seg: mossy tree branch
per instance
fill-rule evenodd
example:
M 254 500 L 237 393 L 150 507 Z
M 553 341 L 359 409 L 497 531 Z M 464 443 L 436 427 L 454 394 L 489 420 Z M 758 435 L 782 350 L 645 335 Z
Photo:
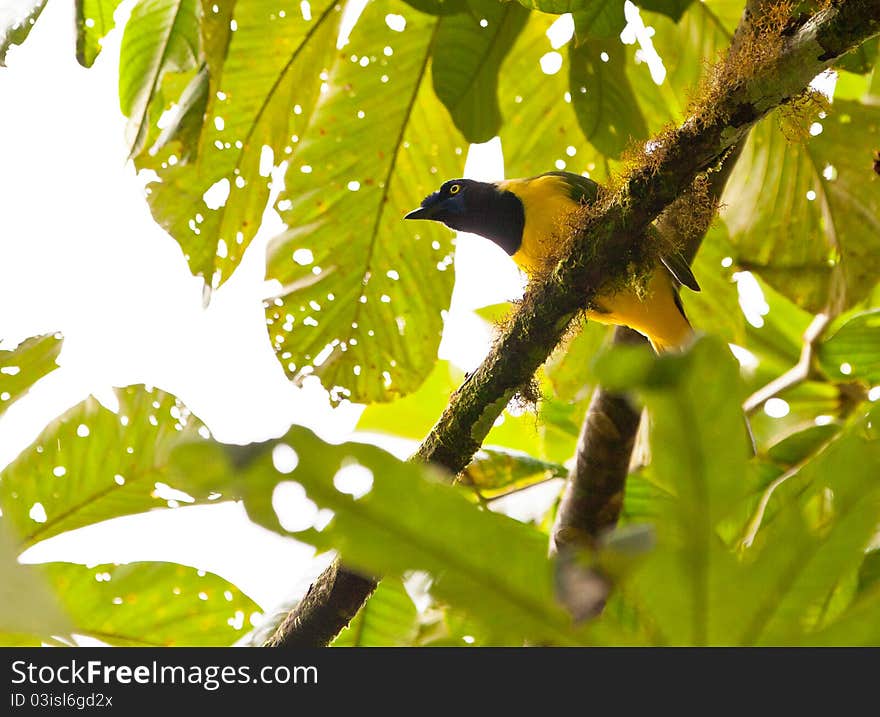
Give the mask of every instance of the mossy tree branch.
M 643 260 L 652 250 L 639 239 L 662 211 L 690 188 L 698 174 L 717 167 L 758 120 L 802 93 L 812 79 L 848 51 L 880 32 L 880 0 L 832 0 L 829 5 L 796 28 L 785 28 L 774 52 L 764 53 L 751 65 L 723 62 L 715 82 L 692 115 L 681 126 L 655 139 L 641 161 L 604 200 L 591 207 L 562 259 L 547 277 L 529 287 L 523 302 L 482 364 L 451 398 L 449 404 L 413 458 L 441 465 L 454 475 L 463 470 L 482 443 L 494 421 L 519 388 L 526 384 L 563 336 L 571 321 L 585 308 L 608 278 L 618 276 L 629 262 Z M 350 611 L 328 605 L 303 612 L 305 599 L 282 624 L 315 636 L 334 634 L 348 624 Z M 353 574 L 334 565 L 316 580 L 309 592 L 334 600 L 333 584 Z M 359 589 L 350 587 L 341 596 L 348 605 L 359 596 L 362 603 L 374 589 L 370 580 Z M 331 623 L 315 631 L 309 621 L 310 617 L 330 616 Z M 303 640 L 281 638 L 278 644 L 303 644 Z M 317 647 L 330 641 L 322 638 L 306 643 Z M 740 51 L 735 58 L 747 57 Z

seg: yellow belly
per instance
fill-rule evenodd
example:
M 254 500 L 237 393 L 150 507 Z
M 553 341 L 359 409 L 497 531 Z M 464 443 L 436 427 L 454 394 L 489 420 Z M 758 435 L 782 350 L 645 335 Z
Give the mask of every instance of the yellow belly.
M 646 336 L 658 353 L 680 348 L 688 343 L 692 335 L 692 328 L 676 304 L 674 280 L 665 267 L 659 263 L 654 267 L 644 297 L 627 287 L 615 292 L 596 296 L 593 303 L 597 309 L 587 312 L 588 319 L 602 323 L 627 326 Z M 528 274 L 543 266 L 566 231 L 568 215 L 579 205 L 569 198 L 560 178 L 550 175 L 527 181 L 513 180 L 498 183 L 500 188 L 512 190 L 521 198 L 526 209 L 522 243 L 512 258 Z M 527 207 L 541 207 L 541 213 L 530 213 Z

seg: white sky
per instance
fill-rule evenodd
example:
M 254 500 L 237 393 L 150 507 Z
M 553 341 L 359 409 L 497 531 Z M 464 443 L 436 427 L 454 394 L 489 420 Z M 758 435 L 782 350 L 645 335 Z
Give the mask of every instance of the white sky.
M 105 396 L 111 387 L 145 382 L 177 395 L 222 441 L 244 443 L 281 435 L 292 422 L 308 425 L 330 441 L 349 438 L 361 409 L 352 405 L 333 410 L 315 380 L 298 390 L 287 381 L 270 347 L 262 305 L 265 245 L 272 233 L 260 232 L 233 277 L 214 294 L 207 310 L 202 307 L 202 282 L 193 277 L 176 242 L 154 223 L 131 163 L 125 164 L 124 124 L 117 97 L 117 68 L 120 30 L 113 31 L 93 69 L 80 68 L 74 57 L 73 3 L 49 3 L 24 45 L 9 49 L 6 69 L 0 69 L 0 197 L 3 230 L 0 239 L 0 334 L 5 349 L 34 334 L 59 331 L 65 336 L 59 366 L 0 419 L 0 466 L 5 465 L 35 438 L 47 422 L 91 393 Z M 158 512 L 118 519 L 53 538 L 27 551 L 27 561 L 121 562 L 152 559 L 182 562 L 215 572 L 232 581 L 267 608 L 302 591 L 327 560 L 312 563 L 313 549 L 249 524 L 240 506 L 227 504 Z M 463 237 L 455 259 L 459 281 L 441 354 L 469 370 L 479 363 L 488 348 L 488 329 L 469 309 L 517 297 L 521 289 L 521 276 L 503 252 L 487 241 Z M 491 179 L 503 176 L 498 141 L 476 149 L 469 159 L 468 176 Z M 405 456 L 410 444 L 396 442 L 385 446 Z M 266 223 L 278 228 L 275 212 Z

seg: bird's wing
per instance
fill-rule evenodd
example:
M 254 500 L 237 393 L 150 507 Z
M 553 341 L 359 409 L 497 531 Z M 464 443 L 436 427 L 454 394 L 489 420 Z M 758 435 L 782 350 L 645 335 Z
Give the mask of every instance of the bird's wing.
M 592 180 L 584 176 L 568 172 L 560 171 L 553 171 L 538 176 L 552 176 L 559 177 L 565 185 L 569 192 L 569 197 L 574 201 L 578 203 L 584 202 L 589 203 L 593 202 L 596 198 L 598 190 L 598 184 Z
M 687 287 L 696 292 L 701 290 L 699 285 L 689 265 L 680 252 L 674 254 L 660 257 L 662 262 L 679 283 Z

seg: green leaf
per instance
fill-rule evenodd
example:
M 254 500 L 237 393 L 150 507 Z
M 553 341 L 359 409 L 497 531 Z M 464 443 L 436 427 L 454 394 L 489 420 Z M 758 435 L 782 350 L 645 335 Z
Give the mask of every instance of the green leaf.
M 115 24 L 113 15 L 121 0 L 76 0 L 76 27 L 77 31 L 76 50 L 77 61 L 84 67 L 91 67 L 102 49 L 101 41 L 113 28 Z
M 623 586 L 624 594 L 651 615 L 650 620 L 662 634 L 660 642 L 674 644 L 714 644 L 726 642 L 737 619 L 739 588 L 732 582 L 737 564 L 718 533 L 719 525 L 746 495 L 747 455 L 748 445 L 741 405 L 743 392 L 737 363 L 723 342 L 710 336 L 699 340 L 686 355 L 655 357 L 648 351 L 614 349 L 595 368 L 604 385 L 636 385 L 646 403 L 651 423 L 652 474 L 658 487 L 673 498 L 655 502 L 658 548 Z M 725 391 L 705 391 L 707 385 L 725 386 Z
M 505 450 L 484 448 L 476 454 L 473 460 L 462 473 L 459 479 L 462 484 L 472 486 L 485 498 L 493 498 L 554 478 L 564 478 L 568 471 L 563 465 L 538 459 L 522 453 L 515 453 Z
M 874 383 L 880 382 L 880 308 L 855 315 L 830 334 L 819 346 L 818 355 L 823 371 L 833 380 L 842 381 L 860 379 Z
M 862 44 L 842 57 L 835 65 L 835 67 L 856 74 L 866 74 L 872 71 L 876 62 L 878 50 L 878 39 L 874 38 Z
M 515 2 L 500 3 L 495 0 L 470 0 L 471 14 L 460 14 L 443 17 L 439 22 L 432 62 L 432 76 L 435 93 L 448 110 L 455 124 L 467 141 L 477 143 L 487 141 L 497 134 L 502 122 L 498 101 L 498 76 L 500 67 L 529 18 L 529 12 Z
M 478 509 L 459 489 L 437 482 L 435 468 L 400 461 L 374 446 L 354 443 L 327 445 L 306 428 L 294 427 L 279 441 L 241 449 L 213 444 L 181 446 L 174 455 L 176 474 L 183 482 L 189 476 L 213 489 L 242 499 L 250 517 L 263 526 L 324 549 L 335 548 L 352 567 L 366 573 L 401 577 L 413 570 L 424 570 L 432 576 L 431 594 L 467 612 L 507 645 L 525 640 L 572 645 L 584 639 L 554 599 L 553 566 L 547 558 L 546 536 L 537 530 L 499 514 Z M 310 504 L 305 495 L 316 504 L 311 511 L 316 527 L 308 527 L 300 508 Z M 328 508 L 333 517 L 327 524 Z
M 131 157 L 137 156 L 144 147 L 151 123 L 157 121 L 163 108 L 156 106 L 155 100 L 165 74 L 171 72 L 184 72 L 196 67 L 199 55 L 199 22 L 197 0 L 140 0 L 133 9 L 124 32 L 120 52 L 119 96 L 121 110 L 129 120 L 126 131 Z
M 198 160 L 185 165 L 177 154 L 189 154 L 170 144 L 155 156 L 141 155 L 137 166 L 155 170 L 161 179 L 146 186 L 154 218 L 179 242 L 194 273 L 206 277 L 215 288 L 230 276 L 259 227 L 268 201 L 271 169 L 294 160 L 298 172 L 301 163 L 289 157 L 313 116 L 322 81 L 322 74 L 333 58 L 342 9 L 332 0 L 312 5 L 309 21 L 298 11 L 279 15 L 276 0 L 260 0 L 236 5 L 232 21 L 230 3 L 218 4 L 218 12 L 206 14 L 202 30 L 205 62 L 210 80 L 204 123 L 199 137 Z M 233 21 L 237 29 L 230 33 L 226 28 Z
M 273 241 L 269 249 L 268 278 L 281 282 L 281 294 L 266 308 L 270 335 L 287 373 L 297 381 L 314 372 L 336 400 L 345 397 L 358 402 L 387 401 L 413 391 L 425 380 L 435 362 L 442 329 L 441 311 L 448 307 L 453 283 L 451 232 L 431 222 L 406 222 L 401 218 L 446 178 L 460 176 L 463 168 L 463 143 L 431 89 L 428 69 L 439 22 L 395 0 L 377 0 L 366 7 L 344 51 L 338 53 L 307 130 L 287 171 L 285 189 L 276 205 L 289 229 Z M 385 17 L 401 15 L 407 23 L 403 33 L 391 28 Z
M 681 19 L 685 11 L 691 4 L 694 0 L 639 0 L 637 4 L 643 9 L 660 13 L 666 15 L 676 22 Z
M 57 367 L 56 361 L 61 349 L 62 340 L 59 334 L 46 334 L 27 339 L 13 350 L 0 350 L 0 416 L 13 403 L 24 395 L 34 383 Z
M 468 6 L 466 0 L 405 0 L 408 5 L 426 14 L 439 16 L 456 14 L 468 11 Z
M 592 39 L 582 43 L 579 47 L 569 47 L 569 80 L 572 103 L 583 134 L 596 149 L 609 157 L 618 158 L 631 141 L 645 139 L 648 131 L 637 100 L 626 73 L 626 60 L 623 47 L 617 39 L 607 40 Z
M 399 580 L 393 579 L 385 579 L 380 582 L 376 590 L 347 627 L 337 637 L 332 644 L 333 647 L 403 647 L 412 645 L 418 633 L 419 627 L 418 613 L 416 607 Z
M 602 179 L 606 174 L 603 159 L 594 148 L 585 143 L 570 101 L 566 54 L 556 53 L 562 60 L 562 66 L 554 74 L 546 74 L 541 64 L 542 57 L 554 51 L 546 33 L 556 18 L 540 13 L 531 13 L 525 28 L 504 63 L 499 81 L 499 101 L 504 122 L 500 130 L 506 177 L 530 177 L 557 167 L 577 173 L 586 172 L 595 179 Z
M 757 557 L 751 564 L 747 578 L 753 587 L 762 586 L 760 594 L 743 613 L 742 640 L 747 643 L 778 644 L 797 640 L 802 629 L 816 629 L 816 608 L 821 606 L 836 587 L 860 567 L 866 548 L 880 520 L 880 489 L 873 473 L 864 467 L 880 465 L 880 443 L 864 435 L 865 421 L 859 420 L 815 459 L 809 462 L 773 496 L 783 504 L 776 518 L 759 532 L 755 550 Z
M 4 27 L 0 27 L 0 67 L 6 67 L 6 55 L 10 47 L 14 45 L 21 45 L 26 39 L 46 4 L 46 0 L 26 0 L 17 16 L 8 17 L 8 24 Z
M 666 105 L 671 111 L 669 119 L 678 123 L 686 118 L 688 107 L 710 62 L 717 58 L 730 44 L 732 32 L 718 16 L 718 2 L 679 3 L 684 6 L 691 5 L 680 19 L 645 13 L 644 22 L 655 29 L 651 40 L 656 51 L 662 59 L 665 75 L 662 86 L 657 90 L 664 97 Z M 633 69 L 641 75 L 649 75 L 648 63 L 643 63 Z M 743 10 L 743 3 L 737 0 L 736 23 Z M 639 93 L 644 105 L 644 93 Z M 662 113 L 658 113 L 663 123 Z
M 730 343 L 742 344 L 745 340 L 746 322 L 739 305 L 738 290 L 733 280 L 734 266 L 725 260 L 733 257 L 735 253 L 724 226 L 716 222 L 710 227 L 692 264 L 692 269 L 701 287 L 701 292 L 695 292 L 682 288 L 680 294 L 685 312 L 695 330 L 720 336 Z
M 167 506 L 170 494 L 159 487 L 168 487 L 167 460 L 169 450 L 183 439 L 192 440 L 203 427 L 171 396 L 157 390 L 134 386 L 116 390 L 119 406 L 118 414 L 109 410 L 90 397 L 50 423 L 31 446 L 23 452 L 0 473 L 0 508 L 5 519 L 11 523 L 25 546 L 65 531 L 107 519 Z
M 575 27 L 575 36 L 578 46 L 590 38 L 601 38 L 606 39 L 618 37 L 626 24 L 624 9 L 624 3 L 618 0 L 604 1 L 595 0 L 584 9 L 573 13 L 573 19 Z
M 131 564 L 89 566 L 67 563 L 51 563 L 41 566 L 71 619 L 74 633 L 95 638 L 114 646 L 182 646 L 203 647 L 232 645 L 250 626 L 250 618 L 260 607 L 234 586 L 216 575 L 178 564 L 155 562 L 136 562 Z
M 40 645 L 41 641 L 38 636 L 50 637 L 70 634 L 71 622 L 62 612 L 43 570 L 40 567 L 18 564 L 16 541 L 8 529 L 8 520 L 0 518 L 0 647 Z
M 880 143 L 880 109 L 839 99 L 826 119 L 817 118 L 813 132 L 821 128 L 820 134 L 794 145 L 786 139 L 775 118 L 769 118 L 754 128 L 727 185 L 723 200 L 725 220 L 737 249 L 739 265 L 757 273 L 787 297 L 811 311 L 819 311 L 832 299 L 841 299 L 844 308 L 856 304 L 868 295 L 880 274 L 880 196 L 870 188 L 874 178 L 872 153 Z
M 606 339 L 608 335 L 608 328 L 596 322 L 586 322 L 577 333 L 555 349 L 545 364 L 545 373 L 557 398 L 566 402 L 582 401 L 588 399 L 595 382 L 592 375 L 592 363 Z
M 172 142 L 176 143 L 175 150 L 180 161 L 186 163 L 196 158 L 203 125 L 204 116 L 208 102 L 211 83 L 208 74 L 207 66 L 203 65 L 193 76 L 180 96 L 175 114 L 158 135 L 150 148 L 149 153 L 158 153 Z

